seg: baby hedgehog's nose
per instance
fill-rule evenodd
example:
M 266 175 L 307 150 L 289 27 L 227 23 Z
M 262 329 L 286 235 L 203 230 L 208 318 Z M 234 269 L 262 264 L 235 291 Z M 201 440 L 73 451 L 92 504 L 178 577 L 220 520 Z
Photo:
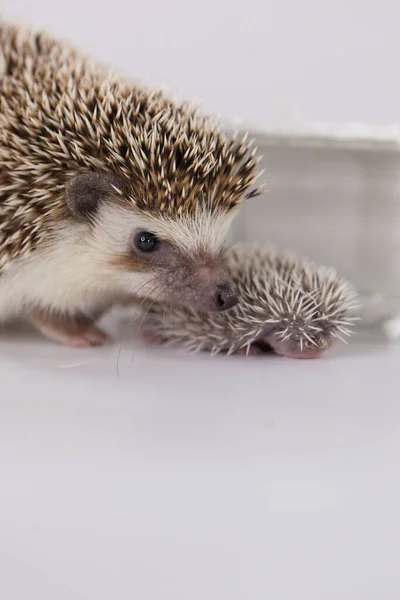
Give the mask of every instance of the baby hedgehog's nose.
M 238 300 L 238 295 L 235 286 L 230 282 L 222 282 L 216 286 L 216 289 L 213 298 L 215 305 L 215 309 L 218 311 L 223 311 L 233 307 L 237 304 Z

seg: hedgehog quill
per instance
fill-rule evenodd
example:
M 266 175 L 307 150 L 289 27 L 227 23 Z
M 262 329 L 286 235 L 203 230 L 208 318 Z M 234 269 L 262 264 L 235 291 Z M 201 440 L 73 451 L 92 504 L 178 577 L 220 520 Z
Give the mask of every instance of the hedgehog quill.
M 223 268 L 222 259 L 228 230 L 243 200 L 259 193 L 254 185 L 258 172 L 257 160 L 246 141 L 226 137 L 214 122 L 186 104 L 178 105 L 160 92 L 149 90 L 110 73 L 81 55 L 69 45 L 54 40 L 46 34 L 33 32 L 0 22 L 0 320 L 25 315 L 46 335 L 63 343 L 78 346 L 102 344 L 106 336 L 95 327 L 95 320 L 114 303 L 137 296 L 183 303 L 205 311 L 223 311 L 237 303 L 237 291 Z
M 283 356 L 295 358 L 315 358 L 322 355 L 336 340 L 343 340 L 351 334 L 356 317 L 357 304 L 355 291 L 349 283 L 338 275 L 334 269 L 318 266 L 305 259 L 299 259 L 288 253 L 282 254 L 268 248 L 243 245 L 232 247 L 226 254 L 226 267 L 239 292 L 239 303 L 222 314 L 205 314 L 189 308 L 175 306 L 169 310 L 160 302 L 150 307 L 144 322 L 143 334 L 151 341 L 182 348 L 192 352 L 204 351 L 213 354 L 223 353 L 232 354 L 260 354 L 271 350 Z

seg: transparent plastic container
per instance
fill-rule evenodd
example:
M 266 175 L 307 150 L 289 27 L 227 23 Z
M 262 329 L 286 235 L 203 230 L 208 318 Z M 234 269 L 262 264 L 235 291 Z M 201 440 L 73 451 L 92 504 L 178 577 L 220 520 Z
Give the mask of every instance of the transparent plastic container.
M 248 201 L 235 226 L 234 239 L 270 243 L 308 257 L 321 264 L 331 265 L 355 284 L 358 290 L 366 319 L 392 318 L 400 312 L 400 151 L 385 144 L 375 144 L 336 142 L 321 139 L 297 140 L 255 134 L 256 143 L 263 158 L 262 167 L 266 170 L 261 180 L 270 189 L 262 196 Z

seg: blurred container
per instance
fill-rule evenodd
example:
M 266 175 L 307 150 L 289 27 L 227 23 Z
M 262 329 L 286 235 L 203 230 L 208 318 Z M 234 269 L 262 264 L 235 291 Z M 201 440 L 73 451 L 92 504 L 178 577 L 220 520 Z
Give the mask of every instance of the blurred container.
M 377 299 L 383 311 L 394 315 L 400 307 L 400 151 L 393 145 L 382 143 L 349 142 L 318 139 L 295 139 L 255 134 L 259 154 L 264 155 L 262 166 L 266 171 L 260 180 L 270 188 L 263 196 L 248 201 L 236 224 L 234 235 L 236 239 L 262 241 L 293 250 L 322 264 L 333 265 L 356 285 L 363 296 Z

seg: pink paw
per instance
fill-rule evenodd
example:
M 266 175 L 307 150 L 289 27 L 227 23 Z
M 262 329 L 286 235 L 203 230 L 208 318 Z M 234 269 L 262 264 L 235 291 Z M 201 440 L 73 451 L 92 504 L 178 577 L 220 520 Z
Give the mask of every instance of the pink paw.
M 101 346 L 105 344 L 108 338 L 107 335 L 100 330 L 94 327 L 75 333 L 58 332 L 56 333 L 52 332 L 47 336 L 58 342 L 73 347 L 92 347 Z
M 32 314 L 32 320 L 37 329 L 46 337 L 65 345 L 73 347 L 91 347 L 104 345 L 108 338 L 106 334 L 91 324 L 77 321 L 60 319 L 39 313 Z

